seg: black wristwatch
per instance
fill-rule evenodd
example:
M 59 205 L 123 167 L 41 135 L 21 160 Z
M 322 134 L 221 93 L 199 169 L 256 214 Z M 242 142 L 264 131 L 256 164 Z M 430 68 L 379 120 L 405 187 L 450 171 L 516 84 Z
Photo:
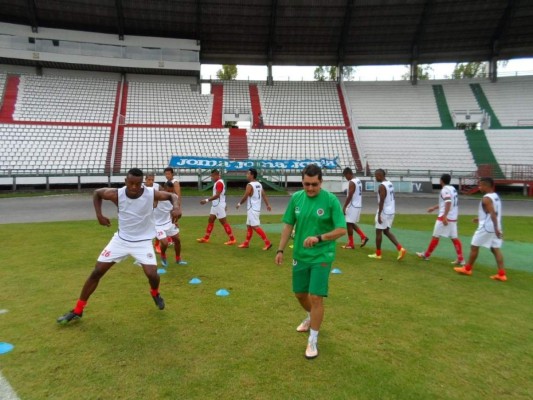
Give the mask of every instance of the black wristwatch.
M 323 241 L 322 236 L 321 235 L 317 235 L 316 238 L 317 238 L 319 243 Z

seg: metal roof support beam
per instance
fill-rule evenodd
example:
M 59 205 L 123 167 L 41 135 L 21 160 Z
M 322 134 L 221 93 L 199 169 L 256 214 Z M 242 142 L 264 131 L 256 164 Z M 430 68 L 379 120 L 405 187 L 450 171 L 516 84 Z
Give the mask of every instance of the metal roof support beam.
M 498 24 L 495 29 L 491 39 L 491 45 L 489 63 L 489 77 L 492 82 L 495 82 L 497 79 L 497 62 L 499 55 L 499 47 L 501 39 L 505 35 L 513 16 L 515 8 L 519 0 L 508 0 L 506 8 L 505 8 Z
M 115 4 L 117 15 L 117 28 L 119 39 L 120 40 L 124 40 L 124 14 L 123 9 L 122 0 L 115 0 Z
M 412 44 L 411 49 L 411 69 L 410 76 L 412 85 L 416 85 L 418 80 L 418 67 L 419 47 L 423 34 L 425 30 L 425 24 L 431 9 L 432 4 L 433 0 L 426 0 L 424 4 L 422 12 L 414 35 Z
M 343 25 L 342 27 L 337 50 L 337 64 L 344 64 L 345 53 L 347 40 L 348 36 L 351 26 L 352 16 L 352 11 L 356 0 L 347 0 L 345 9 Z M 339 78 L 341 75 L 341 71 L 339 68 Z
M 34 33 L 38 33 L 38 22 L 37 9 L 35 4 L 35 0 L 27 0 L 27 5 L 28 5 L 27 9 L 28 13 L 28 19 L 29 19 L 33 34 Z
M 277 10 L 278 0 L 272 0 L 271 7 L 271 15 L 269 27 L 269 35 L 267 53 L 267 62 L 268 72 L 267 81 L 267 85 L 273 85 L 272 71 L 273 49 L 275 45 L 275 37 L 277 17 Z

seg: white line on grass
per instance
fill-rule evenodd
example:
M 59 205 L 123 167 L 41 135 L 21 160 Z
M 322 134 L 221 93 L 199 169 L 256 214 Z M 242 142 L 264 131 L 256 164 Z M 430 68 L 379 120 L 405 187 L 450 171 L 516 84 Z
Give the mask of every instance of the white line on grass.
M 0 314 L 4 314 L 8 312 L 8 310 L 6 309 L 0 309 Z
M 20 400 L 20 399 L 12 388 L 9 383 L 4 377 L 0 371 L 0 399 L 5 400 Z

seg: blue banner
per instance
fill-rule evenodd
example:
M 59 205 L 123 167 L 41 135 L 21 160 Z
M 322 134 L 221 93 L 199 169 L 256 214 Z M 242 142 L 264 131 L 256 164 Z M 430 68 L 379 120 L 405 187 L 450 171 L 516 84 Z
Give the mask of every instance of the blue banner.
M 245 171 L 253 167 L 263 169 L 291 169 L 300 170 L 309 164 L 315 164 L 319 165 L 323 168 L 332 169 L 339 168 L 338 158 L 332 159 L 328 159 L 324 158 L 316 160 L 307 159 L 305 160 L 254 160 L 236 161 L 220 158 L 185 156 L 172 156 L 169 163 L 169 167 L 188 169 L 209 169 L 220 168 L 229 171 Z

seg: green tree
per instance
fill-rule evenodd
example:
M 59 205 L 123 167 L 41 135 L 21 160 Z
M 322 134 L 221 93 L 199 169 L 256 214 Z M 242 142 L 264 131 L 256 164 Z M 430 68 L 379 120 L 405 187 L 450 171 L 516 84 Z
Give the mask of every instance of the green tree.
M 314 79 L 318 81 L 327 81 L 325 80 L 336 81 L 337 79 L 337 66 L 318 66 L 314 72 Z M 351 66 L 343 66 L 343 80 L 352 80 L 355 72 L 355 68 Z
M 461 79 L 468 78 L 483 77 L 485 74 L 485 69 L 486 63 L 482 62 L 470 62 L 466 63 L 457 63 L 452 73 L 451 78 L 454 79 Z
M 236 65 L 222 65 L 222 68 L 217 71 L 216 75 L 218 79 L 223 80 L 235 80 L 237 76 L 238 72 L 237 67 Z
M 433 67 L 429 64 L 425 64 L 427 65 L 417 65 L 417 79 L 420 80 L 429 80 L 430 78 L 430 73 L 434 72 L 433 71 Z M 402 75 L 402 79 L 405 80 L 409 80 L 411 79 L 410 72 L 410 66 L 406 64 L 406 69 L 407 67 L 408 71 Z

